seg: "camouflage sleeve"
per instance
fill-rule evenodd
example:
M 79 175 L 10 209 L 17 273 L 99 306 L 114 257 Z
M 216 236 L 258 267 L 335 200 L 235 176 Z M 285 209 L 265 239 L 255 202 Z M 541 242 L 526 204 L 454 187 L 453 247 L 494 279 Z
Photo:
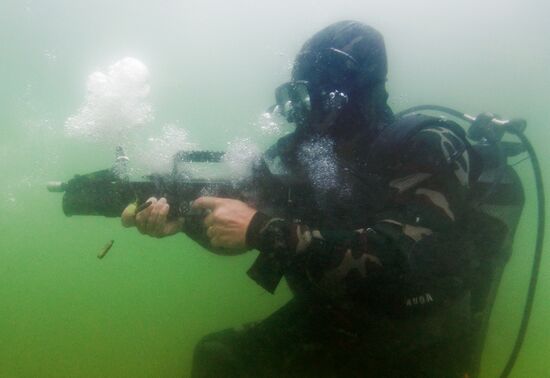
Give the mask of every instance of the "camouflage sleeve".
M 388 183 L 395 194 L 391 203 L 373 217 L 374 221 L 358 230 L 316 230 L 302 224 L 296 224 L 280 219 L 271 219 L 261 213 L 255 217 L 247 235 L 250 244 L 260 250 L 260 257 L 249 271 L 249 275 L 269 291 L 273 291 L 281 277 L 298 262 L 306 271 L 304 284 L 308 284 L 320 293 L 333 299 L 357 301 L 387 311 L 421 311 L 448 301 L 461 293 L 466 285 L 469 260 L 467 244 L 457 227 L 466 208 L 470 174 L 470 153 L 460 138 L 445 128 L 436 127 L 422 130 L 410 141 L 406 162 Z

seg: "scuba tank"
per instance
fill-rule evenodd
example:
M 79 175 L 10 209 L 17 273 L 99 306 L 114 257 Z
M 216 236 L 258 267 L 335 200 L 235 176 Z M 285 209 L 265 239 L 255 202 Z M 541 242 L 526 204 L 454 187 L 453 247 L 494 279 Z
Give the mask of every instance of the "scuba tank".
M 511 255 L 514 235 L 519 222 L 525 199 L 522 183 L 509 161 L 513 157 L 526 152 L 531 162 L 535 179 L 538 204 L 538 221 L 535 250 L 528 292 L 520 327 L 512 352 L 500 377 L 507 377 L 512 369 L 521 348 L 525 336 L 534 299 L 543 246 L 545 215 L 545 202 L 542 176 L 537 156 L 532 146 L 524 133 L 526 122 L 520 119 L 503 120 L 490 113 L 483 113 L 475 117 L 446 107 L 434 105 L 423 105 L 410 108 L 396 114 L 398 126 L 393 134 L 397 134 L 397 139 L 403 141 L 423 128 L 438 122 L 438 126 L 449 128 L 469 145 L 479 163 L 479 170 L 474 181 L 471 185 L 470 210 L 465 224 L 467 236 L 472 237 L 478 251 L 477 262 L 472 284 L 472 295 L 471 306 L 475 332 L 479 333 L 475 336 L 473 356 L 480 356 L 486 334 L 489 317 L 505 265 Z M 434 111 L 453 116 L 470 124 L 466 135 L 462 129 L 457 130 L 457 124 L 444 119 L 426 116 L 415 117 L 410 115 L 421 111 Z M 501 141 L 505 134 L 514 135 L 520 142 Z M 474 368 L 479 369 L 479 361 L 473 361 Z M 396 135 L 389 134 L 386 138 L 395 140 Z

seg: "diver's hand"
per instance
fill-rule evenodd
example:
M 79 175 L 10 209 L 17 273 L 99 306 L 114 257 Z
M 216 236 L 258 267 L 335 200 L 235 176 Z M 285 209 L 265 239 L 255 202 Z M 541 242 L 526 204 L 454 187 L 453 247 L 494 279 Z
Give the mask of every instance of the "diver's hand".
M 207 235 L 210 240 L 212 246 L 218 248 L 224 248 L 232 250 L 244 250 L 247 248 L 246 243 L 246 233 L 252 218 L 257 211 L 243 202 L 238 200 L 214 197 L 201 197 L 194 201 L 192 207 L 196 209 L 205 209 L 210 210 L 204 221 L 205 226 L 207 229 Z
M 124 227 L 137 227 L 140 233 L 159 238 L 172 235 L 182 230 L 183 220 L 168 220 L 167 217 L 169 210 L 169 205 L 165 198 L 156 199 L 154 196 L 145 201 L 151 203 L 149 206 L 138 212 L 135 204 L 131 204 L 125 208 L 121 216 L 121 222 Z

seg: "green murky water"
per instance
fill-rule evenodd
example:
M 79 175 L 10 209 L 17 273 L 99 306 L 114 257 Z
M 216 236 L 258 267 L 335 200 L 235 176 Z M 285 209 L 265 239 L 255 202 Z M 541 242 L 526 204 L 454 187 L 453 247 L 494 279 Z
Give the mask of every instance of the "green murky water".
M 254 258 L 254 253 L 232 258 L 210 255 L 181 235 L 158 241 L 120 227 L 118 219 L 63 217 L 60 206 L 61 197 L 45 191 L 45 182 L 111 166 L 113 159 L 113 144 L 67 137 L 63 127 L 67 118 L 77 113 L 84 102 L 87 76 L 129 55 L 147 64 L 150 76 L 148 101 L 155 117 L 137 133 L 136 151 L 149 146 L 148 139 L 161 134 L 167 124 L 187 131 L 186 139 L 202 148 L 227 149 L 227 142 L 248 136 L 262 148 L 275 138 L 258 131 L 258 115 L 273 102 L 272 89 L 288 78 L 290 62 L 304 40 L 321 27 L 339 19 L 354 18 L 372 24 L 385 34 L 390 64 L 388 87 L 395 110 L 422 103 L 449 105 L 471 113 L 490 111 L 511 117 L 525 117 L 529 123 L 528 133 L 539 153 L 545 174 L 549 176 L 550 104 L 550 30 L 544 16 L 550 9 L 541 1 L 417 1 L 288 1 L 267 2 L 241 1 L 75 1 L 3 0 L 0 4 L 0 328 L 0 377 L 169 377 L 188 376 L 193 346 L 201 336 L 222 328 L 260 319 L 282 305 L 290 296 L 283 286 L 275 296 L 266 293 L 244 275 Z M 533 187 L 528 162 L 516 166 L 526 184 L 529 198 L 516 241 L 515 252 L 505 274 L 492 319 L 483 366 L 483 377 L 495 377 L 500 372 L 515 337 L 527 287 L 535 228 Z M 550 294 L 550 264 L 544 258 L 537 297 L 527 338 L 513 375 L 517 377 L 550 377 L 550 307 L 546 299 Z M 116 241 L 107 258 L 99 261 L 95 255 L 110 238 Z

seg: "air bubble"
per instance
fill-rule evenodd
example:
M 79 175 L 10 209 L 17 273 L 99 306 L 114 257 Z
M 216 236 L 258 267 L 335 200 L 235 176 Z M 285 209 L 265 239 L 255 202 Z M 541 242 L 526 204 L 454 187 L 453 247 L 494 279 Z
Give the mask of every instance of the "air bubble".
M 232 177 L 244 178 L 250 176 L 252 172 L 252 168 L 255 162 L 256 162 L 260 159 L 261 153 L 259 147 L 249 138 L 238 138 L 233 141 L 228 143 L 228 147 L 224 157 L 224 161 L 227 165 L 230 171 Z
M 78 138 L 89 139 L 105 143 L 118 144 L 128 137 L 128 132 L 136 127 L 145 125 L 152 121 L 153 117 L 152 107 L 148 98 L 150 90 L 149 81 L 149 71 L 146 65 L 136 59 L 128 57 L 118 61 L 110 66 L 105 72 L 98 71 L 89 75 L 87 83 L 87 93 L 84 103 L 76 114 L 68 118 L 65 123 L 65 130 L 67 135 Z

